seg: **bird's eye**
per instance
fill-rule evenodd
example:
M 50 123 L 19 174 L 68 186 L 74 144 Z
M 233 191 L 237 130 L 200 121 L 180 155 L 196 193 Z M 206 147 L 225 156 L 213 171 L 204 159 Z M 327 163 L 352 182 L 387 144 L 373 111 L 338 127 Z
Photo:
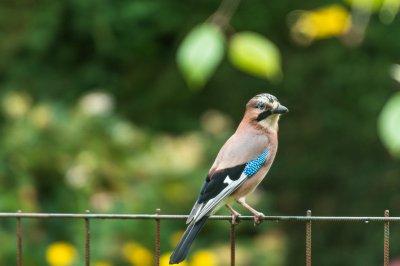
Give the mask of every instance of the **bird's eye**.
M 258 102 L 260 103 L 257 103 L 256 108 L 260 109 L 261 110 L 265 109 L 266 105 L 266 104 L 262 102 Z

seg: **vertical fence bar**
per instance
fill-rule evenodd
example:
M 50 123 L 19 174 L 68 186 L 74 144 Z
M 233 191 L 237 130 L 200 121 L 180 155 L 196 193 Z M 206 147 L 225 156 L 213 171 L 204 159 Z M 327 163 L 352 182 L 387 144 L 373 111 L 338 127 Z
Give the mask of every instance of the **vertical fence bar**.
M 22 226 L 21 217 L 17 217 L 17 264 L 18 266 L 22 266 Z M 18 213 L 21 213 L 21 210 L 18 210 Z
M 312 264 L 312 241 L 312 226 L 311 221 L 307 221 L 306 224 L 306 266 L 311 266 Z M 307 213 L 307 217 L 311 217 L 312 213 L 311 210 L 308 210 Z
M 85 266 L 90 266 L 90 227 L 89 218 L 86 217 L 85 220 Z M 86 210 L 85 213 L 88 214 L 91 212 L 88 210 Z
M 156 230 L 155 247 L 155 265 L 158 266 L 160 265 L 160 220 L 158 217 L 156 220 Z M 156 215 L 159 215 L 161 211 L 162 210 L 158 208 L 157 210 L 156 208 Z
M 389 266 L 389 254 L 390 248 L 389 250 L 390 245 L 389 240 L 390 234 L 389 227 L 389 223 L 390 222 L 386 221 L 384 223 L 384 266 Z M 384 215 L 385 217 L 389 217 L 389 210 L 385 210 Z
M 231 266 L 235 266 L 235 224 L 232 220 L 231 222 L 230 229 L 230 236 L 231 252 Z

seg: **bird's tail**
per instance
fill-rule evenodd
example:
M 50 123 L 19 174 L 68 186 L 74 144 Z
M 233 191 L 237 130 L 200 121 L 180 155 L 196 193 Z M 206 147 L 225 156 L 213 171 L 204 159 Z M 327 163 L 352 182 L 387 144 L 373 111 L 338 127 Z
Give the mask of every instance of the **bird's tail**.
M 205 216 L 196 222 L 192 222 L 188 227 L 184 233 L 180 241 L 173 252 L 170 258 L 169 264 L 177 264 L 181 262 L 185 259 L 187 255 L 191 245 L 197 235 L 203 227 L 205 223 L 209 216 Z

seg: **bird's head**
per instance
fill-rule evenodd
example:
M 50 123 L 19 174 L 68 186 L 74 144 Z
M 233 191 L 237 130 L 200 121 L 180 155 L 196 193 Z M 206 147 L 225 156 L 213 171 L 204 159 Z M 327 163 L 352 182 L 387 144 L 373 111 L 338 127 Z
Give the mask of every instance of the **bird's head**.
M 264 128 L 273 129 L 277 129 L 279 117 L 282 114 L 289 112 L 288 108 L 281 104 L 276 97 L 272 95 L 267 93 L 262 93 L 264 94 L 259 94 L 250 99 L 246 106 L 246 112 L 245 116 L 252 122 L 250 123 L 255 123 L 259 125 Z

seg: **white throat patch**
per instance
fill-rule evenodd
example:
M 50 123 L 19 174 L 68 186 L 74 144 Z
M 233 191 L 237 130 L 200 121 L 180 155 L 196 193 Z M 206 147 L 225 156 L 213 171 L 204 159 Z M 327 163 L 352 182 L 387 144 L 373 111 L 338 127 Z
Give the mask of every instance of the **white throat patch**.
M 278 128 L 278 123 L 280 115 L 278 114 L 273 114 L 269 116 L 266 119 L 262 120 L 259 122 L 262 127 L 268 129 L 277 130 Z

